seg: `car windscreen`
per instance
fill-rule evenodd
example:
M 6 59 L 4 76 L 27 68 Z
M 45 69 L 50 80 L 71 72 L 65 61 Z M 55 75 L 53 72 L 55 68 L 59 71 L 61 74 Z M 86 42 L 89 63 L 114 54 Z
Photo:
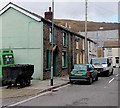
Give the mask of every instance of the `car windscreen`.
M 14 55 L 8 54 L 4 55 L 3 56 L 3 61 L 4 65 L 13 64 L 14 63 L 13 56 Z
M 92 59 L 91 64 L 97 65 L 98 64 L 106 64 L 107 63 L 107 59 L 103 58 L 104 59 Z
M 74 69 L 77 70 L 87 70 L 87 66 L 85 65 L 74 65 Z

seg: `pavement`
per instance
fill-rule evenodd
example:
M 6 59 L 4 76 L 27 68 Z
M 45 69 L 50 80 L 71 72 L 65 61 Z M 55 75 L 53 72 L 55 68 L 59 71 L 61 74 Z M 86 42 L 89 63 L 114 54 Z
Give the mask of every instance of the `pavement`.
M 17 89 L 19 88 L 17 87 L 12 87 L 7 89 L 6 85 L 5 87 L 1 87 L 0 92 L 0 97 L 1 99 L 10 98 L 18 97 L 27 96 L 36 95 L 44 92 L 49 91 L 53 89 L 57 88 L 61 86 L 63 86 L 69 83 L 69 78 L 68 76 L 64 76 L 62 77 L 54 77 L 53 80 L 53 86 L 50 85 L 51 80 L 50 79 L 46 80 L 41 80 L 43 81 L 39 80 L 32 80 L 31 82 L 31 86 L 22 88 Z

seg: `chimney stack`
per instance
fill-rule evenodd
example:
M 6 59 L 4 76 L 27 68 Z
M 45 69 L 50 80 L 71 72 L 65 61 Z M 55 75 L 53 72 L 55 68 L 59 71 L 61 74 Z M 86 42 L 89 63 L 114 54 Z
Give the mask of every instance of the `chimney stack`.
M 44 16 L 45 14 L 44 18 L 48 20 L 52 20 L 53 14 L 52 10 L 51 12 L 51 7 L 49 7 L 49 11 L 47 12 L 45 12 Z

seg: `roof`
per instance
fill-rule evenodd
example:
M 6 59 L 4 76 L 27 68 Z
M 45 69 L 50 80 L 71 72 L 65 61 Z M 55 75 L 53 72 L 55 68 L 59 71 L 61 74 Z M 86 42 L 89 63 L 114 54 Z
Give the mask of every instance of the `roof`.
M 109 56 L 107 57 L 99 57 L 91 58 L 95 60 L 98 59 L 111 59 L 111 57 Z
M 0 10 L 0 15 L 1 15 L 5 12 L 10 8 L 12 8 L 22 13 L 35 20 L 39 22 L 42 21 L 46 21 L 48 23 L 52 23 L 52 21 L 46 19 L 35 13 L 29 11 L 11 2 L 9 2 L 5 7 Z M 81 35 L 78 33 L 76 33 L 67 28 L 60 26 L 56 24 L 53 25 L 55 26 L 69 32 L 75 35 L 84 39 L 85 37 Z M 95 41 L 89 38 L 86 39 L 88 40 L 96 44 L 97 44 Z
M 105 41 L 104 44 L 104 48 L 111 48 L 120 47 L 120 41 Z
M 41 21 L 41 19 L 42 17 L 38 15 L 27 10 L 21 7 L 20 7 L 17 5 L 10 2 L 4 7 L 4 8 L 0 10 L 0 15 L 1 15 L 5 12 L 10 8 L 13 8 L 18 11 L 32 18 L 37 21 Z

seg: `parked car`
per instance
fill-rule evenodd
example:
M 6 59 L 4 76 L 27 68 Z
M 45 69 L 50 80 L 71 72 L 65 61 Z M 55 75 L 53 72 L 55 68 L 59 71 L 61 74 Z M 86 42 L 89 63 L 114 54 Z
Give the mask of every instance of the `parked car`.
M 98 79 L 98 71 L 94 69 L 94 67 L 90 64 L 75 64 L 73 69 L 72 70 L 69 74 L 69 79 L 70 83 L 73 83 L 75 81 L 86 81 L 90 84 L 92 84 L 93 81 L 97 81 Z
M 100 72 L 98 73 L 103 73 L 107 76 L 109 76 L 113 74 L 113 67 L 112 62 L 112 58 L 108 57 L 99 57 L 97 58 L 92 58 L 90 62 L 90 64 L 92 64 L 95 68 L 96 69 Z

